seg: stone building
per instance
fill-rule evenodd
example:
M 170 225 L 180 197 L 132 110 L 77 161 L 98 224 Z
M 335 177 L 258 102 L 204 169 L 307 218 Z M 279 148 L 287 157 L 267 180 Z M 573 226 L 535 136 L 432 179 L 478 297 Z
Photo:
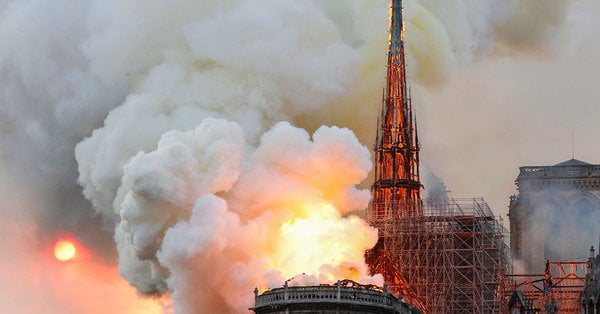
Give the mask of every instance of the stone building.
M 596 255 L 593 245 L 590 250 L 590 254 L 588 262 L 588 270 L 586 276 L 585 286 L 583 291 L 581 295 L 581 313 L 588 314 L 600 314 L 600 268 L 598 267 L 600 262 L 600 255 Z
M 600 226 L 600 165 L 593 165 L 576 159 L 572 159 L 552 166 L 534 166 L 520 167 L 520 172 L 515 182 L 518 189 L 518 195 L 511 195 L 509 209 L 511 249 L 515 270 L 528 273 L 543 273 L 546 260 L 567 260 L 585 257 L 587 249 L 598 241 Z
M 307 314 L 398 314 L 421 313 L 410 306 L 402 302 L 388 291 L 372 285 L 362 285 L 350 280 L 342 280 L 333 285 L 303 286 L 288 286 L 287 282 L 283 287 L 269 290 L 259 295 L 258 290 L 255 288 L 255 306 L 249 309 L 258 314 L 295 314 L 299 313 Z

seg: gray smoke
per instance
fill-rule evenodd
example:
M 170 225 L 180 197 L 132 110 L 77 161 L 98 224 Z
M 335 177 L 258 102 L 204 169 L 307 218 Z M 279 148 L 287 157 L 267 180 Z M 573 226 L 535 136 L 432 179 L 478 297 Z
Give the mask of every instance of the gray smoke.
M 371 144 L 383 85 L 388 1 L 353 1 L 193 0 L 156 1 L 0 0 L 0 140 L 1 194 L 6 200 L 1 208 L 2 219 L 34 220 L 42 242 L 52 241 L 59 233 L 70 232 L 110 262 L 114 262 L 112 236 L 116 238 L 121 273 L 143 293 L 154 294 L 177 289 L 178 311 L 185 313 L 201 306 L 230 309 L 247 307 L 248 298 L 237 296 L 229 300 L 207 293 L 203 303 L 191 302 L 184 274 L 210 274 L 209 262 L 188 270 L 181 256 L 194 256 L 204 248 L 178 248 L 178 236 L 201 242 L 193 226 L 197 224 L 221 233 L 223 224 L 235 223 L 234 212 L 245 222 L 260 217 L 268 206 L 245 210 L 242 205 L 262 198 L 260 190 L 250 196 L 229 192 L 242 176 L 242 186 L 261 186 L 255 173 L 247 179 L 227 165 L 236 164 L 240 174 L 264 163 L 289 175 L 289 169 L 280 165 L 283 161 L 308 167 L 317 178 L 328 170 L 315 166 L 313 159 L 337 157 L 332 163 L 348 160 L 339 171 L 347 174 L 338 180 L 326 180 L 326 186 L 293 172 L 288 187 L 306 192 L 297 194 L 332 201 L 342 211 L 360 209 L 366 204 L 366 192 L 353 187 L 364 179 L 369 168 L 364 149 L 347 129 L 319 129 L 325 123 L 351 128 L 362 143 Z M 466 165 L 480 171 L 494 158 L 473 154 L 482 164 L 468 162 L 451 152 L 463 149 L 469 138 L 468 120 L 454 115 L 466 110 L 475 112 L 468 99 L 483 101 L 482 90 L 464 89 L 471 84 L 467 70 L 482 76 L 491 59 L 493 70 L 502 66 L 502 61 L 488 56 L 511 56 L 525 51 L 530 55 L 551 46 L 569 11 L 563 2 L 551 2 L 540 10 L 517 1 L 421 1 L 406 1 L 409 75 L 412 81 L 425 151 L 425 159 L 453 190 L 468 191 L 478 179 L 456 173 Z M 319 147 L 307 155 L 289 156 L 271 144 L 260 145 L 266 132 L 301 136 L 294 137 L 308 148 L 330 142 L 334 152 L 321 152 Z M 209 239 L 204 249 L 223 248 L 240 257 L 239 243 Z M 259 278 L 230 278 L 214 284 L 221 288 L 246 287 Z M 197 207 L 221 213 L 223 221 L 205 222 Z M 341 235 L 348 226 L 368 231 L 360 222 L 337 218 Z M 279 161 L 254 155 L 261 149 L 286 157 Z M 490 194 L 496 185 L 490 183 L 488 190 L 477 189 L 460 195 Z M 288 120 L 310 132 L 291 127 L 275 126 L 279 120 Z M 368 246 L 370 233 L 366 231 L 360 245 Z M 439 120 L 455 117 L 450 126 Z M 511 67 L 530 61 L 519 58 Z M 448 96 L 448 85 L 458 90 Z M 534 64 L 526 72 L 538 71 Z M 245 264 L 234 264 L 232 272 Z M 270 278 L 276 283 L 282 274 Z

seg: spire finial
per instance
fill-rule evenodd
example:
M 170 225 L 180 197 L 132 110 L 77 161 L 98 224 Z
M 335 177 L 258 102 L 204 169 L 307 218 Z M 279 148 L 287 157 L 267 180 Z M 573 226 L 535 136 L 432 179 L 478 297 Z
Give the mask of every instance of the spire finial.
M 391 34 L 390 45 L 390 53 L 395 56 L 400 55 L 403 51 L 403 27 L 402 0 L 392 0 L 391 7 L 392 12 L 390 30 Z

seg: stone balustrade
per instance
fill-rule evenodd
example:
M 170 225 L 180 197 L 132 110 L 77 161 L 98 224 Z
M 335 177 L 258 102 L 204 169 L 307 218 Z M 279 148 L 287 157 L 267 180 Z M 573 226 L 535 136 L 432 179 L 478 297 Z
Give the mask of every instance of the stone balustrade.
M 407 313 L 408 306 L 401 302 L 389 292 L 385 290 L 369 289 L 361 287 L 349 287 L 337 284 L 335 285 L 310 286 L 288 286 L 287 283 L 282 288 L 278 288 L 267 291 L 259 295 L 257 290 L 255 290 L 255 308 L 267 307 L 273 305 L 303 303 L 321 303 L 340 304 L 364 306 L 375 308 L 384 308 L 391 313 Z

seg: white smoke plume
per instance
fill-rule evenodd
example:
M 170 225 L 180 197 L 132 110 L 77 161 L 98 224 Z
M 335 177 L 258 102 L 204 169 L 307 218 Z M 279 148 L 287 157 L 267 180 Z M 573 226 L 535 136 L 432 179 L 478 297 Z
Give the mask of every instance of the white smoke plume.
M 363 144 L 372 143 L 383 83 L 389 1 L 193 0 L 156 1 L 0 0 L 0 145 L 9 148 L 0 153 L 1 182 L 17 182 L 30 192 L 18 195 L 3 187 L 1 192 L 19 202 L 32 196 L 39 205 L 26 209 L 49 237 L 65 228 L 109 257 L 112 246 L 105 241 L 114 233 L 121 274 L 143 294 L 171 293 L 177 313 L 211 312 L 240 312 L 249 306 L 252 287 L 280 285 L 286 279 L 303 272 L 325 282 L 345 276 L 369 281 L 361 254 L 375 242 L 375 232 L 356 217 L 341 217 L 347 211 L 364 209 L 370 194 L 355 186 L 366 178 L 371 167 L 369 153 L 350 130 L 322 125 L 349 127 Z M 556 2 L 539 11 L 532 6 L 522 11 L 520 1 L 412 1 L 406 1 L 409 76 L 417 99 L 429 100 L 429 91 L 442 88 L 457 70 L 489 55 L 541 50 L 566 14 L 565 4 Z M 525 32 L 515 32 L 513 26 L 528 22 L 536 24 Z M 17 215 L 4 206 L 1 214 L 10 217 Z M 104 222 L 92 217 L 91 203 Z M 310 131 L 297 128 L 281 120 L 287 120 Z
M 374 245 L 377 239 L 377 233 L 356 217 L 344 218 L 336 208 L 355 210 L 364 208 L 369 201 L 369 192 L 352 187 L 367 176 L 371 163 L 368 150 L 358 142 L 349 130 L 324 127 L 311 135 L 286 123 L 279 123 L 263 136 L 258 147 L 243 158 L 245 145 L 241 128 L 236 123 L 206 118 L 193 131 L 183 132 L 172 131 L 162 136 L 155 151 L 139 154 L 126 165 L 124 178 L 114 207 L 120 210 L 121 220 L 117 232 L 121 272 L 130 282 L 146 293 L 161 293 L 170 288 L 176 312 L 189 313 L 201 308 L 219 312 L 240 312 L 251 303 L 249 291 L 256 287 L 278 286 L 288 278 L 301 273 L 321 277 L 321 281 L 331 281 L 340 276 L 377 282 L 366 277 L 367 271 L 363 261 L 363 252 Z

